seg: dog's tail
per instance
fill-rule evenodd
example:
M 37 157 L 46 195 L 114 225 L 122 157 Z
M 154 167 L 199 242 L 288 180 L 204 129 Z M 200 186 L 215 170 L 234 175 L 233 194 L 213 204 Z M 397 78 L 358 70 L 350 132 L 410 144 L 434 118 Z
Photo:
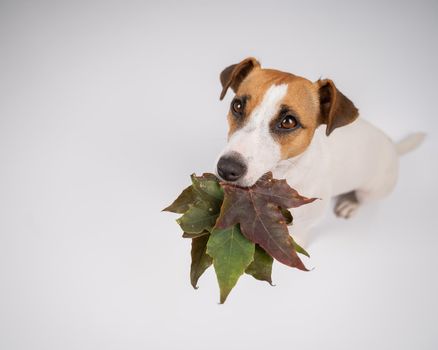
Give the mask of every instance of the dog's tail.
M 416 132 L 418 133 L 413 133 L 407 136 L 397 143 L 395 144 L 397 152 L 399 155 L 403 155 L 417 148 L 424 140 L 426 136 L 426 134 L 422 132 Z

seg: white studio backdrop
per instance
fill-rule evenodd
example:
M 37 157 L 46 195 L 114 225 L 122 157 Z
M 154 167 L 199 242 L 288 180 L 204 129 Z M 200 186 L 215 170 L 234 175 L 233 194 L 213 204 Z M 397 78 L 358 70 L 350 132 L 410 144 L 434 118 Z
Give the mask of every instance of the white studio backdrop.
M 0 1 L 0 349 L 278 349 L 436 349 L 438 345 L 438 278 L 438 216 L 435 212 L 438 171 L 437 158 L 438 4 L 433 1 L 372 2 L 334 1 L 217 1 L 156 1 Z M 224 305 L 218 305 L 219 291 L 212 269 L 201 278 L 198 291 L 189 284 L 190 242 L 182 239 L 174 215 L 159 212 L 189 183 L 189 174 L 213 170 L 218 153 L 226 141 L 226 114 L 231 96 L 220 102 L 219 72 L 226 66 L 249 56 L 256 56 L 264 66 L 287 71 L 315 80 L 327 76 L 359 107 L 362 116 L 387 132 L 395 141 L 413 131 L 424 131 L 429 135 L 422 147 L 402 159 L 398 188 L 384 201 L 363 207 L 352 221 L 337 220 L 331 213 L 313 233 L 307 265 L 315 269 L 307 274 L 275 263 L 273 276 L 275 288 L 244 275 Z

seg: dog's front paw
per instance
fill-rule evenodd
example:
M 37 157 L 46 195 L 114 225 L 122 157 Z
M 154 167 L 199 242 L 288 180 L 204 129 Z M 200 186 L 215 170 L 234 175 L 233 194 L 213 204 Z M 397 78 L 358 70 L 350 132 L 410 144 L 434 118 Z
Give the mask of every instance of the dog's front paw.
M 355 215 L 360 204 L 359 203 L 354 192 L 350 192 L 339 196 L 337 199 L 334 210 L 336 216 L 342 218 L 346 219 L 350 218 Z

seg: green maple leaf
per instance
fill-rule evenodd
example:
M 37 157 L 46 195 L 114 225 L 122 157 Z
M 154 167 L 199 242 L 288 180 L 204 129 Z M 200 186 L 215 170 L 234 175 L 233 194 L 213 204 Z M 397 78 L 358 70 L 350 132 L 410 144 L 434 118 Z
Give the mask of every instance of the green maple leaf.
M 184 232 L 182 236 L 184 238 L 191 238 L 191 239 L 199 237 L 210 234 L 210 232 L 206 230 L 203 231 L 199 233 L 190 233 Z
M 304 255 L 308 257 L 310 257 L 309 253 L 302 247 L 299 245 L 292 239 L 292 243 L 294 247 L 294 248 L 296 251 L 297 252 Z
M 209 203 L 199 200 L 194 204 L 190 204 L 188 210 L 176 221 L 180 226 L 184 232 L 191 234 L 196 234 L 201 233 L 206 230 L 209 231 L 213 228 L 217 219 L 220 210 Z
M 224 198 L 224 194 L 222 189 L 216 176 L 210 173 L 206 173 L 199 177 L 194 174 L 191 175 L 192 185 L 184 189 L 183 191 L 171 205 L 170 205 L 162 210 L 165 211 L 182 214 L 186 213 L 190 208 L 190 206 L 198 202 L 202 202 L 204 204 L 208 204 L 216 210 L 219 210 Z
M 204 174 L 199 177 L 191 174 L 192 185 L 186 188 L 171 205 L 162 210 L 183 214 L 177 221 L 183 230 L 183 238 L 192 238 L 191 262 L 190 277 L 192 286 L 197 289 L 198 280 L 208 267 L 212 265 L 212 258 L 206 254 L 206 246 L 209 239 L 210 232 L 214 226 L 220 211 L 220 207 L 223 201 L 223 191 L 219 184 L 218 179 L 212 174 Z
M 256 184 L 248 188 L 244 188 L 224 183 L 222 185 L 225 195 L 220 214 L 215 227 L 221 229 L 239 224 L 243 235 L 251 241 L 258 244 L 272 257 L 286 265 L 307 271 L 307 269 L 297 254 L 296 245 L 288 231 L 287 225 L 288 221 L 281 209 L 294 208 L 312 202 L 315 198 L 310 199 L 302 196 L 288 185 L 285 180 L 277 180 L 272 178 L 272 173 L 269 173 L 258 180 Z
M 220 185 L 218 179 L 215 175 L 209 173 L 205 173 L 201 176 L 191 175 L 192 185 L 193 190 L 197 195 L 199 199 L 205 202 L 210 204 L 216 209 L 220 209 L 222 203 L 224 198 L 224 194 L 223 190 Z
M 223 201 L 224 195 L 217 178 L 212 174 L 207 173 L 200 176 L 191 175 L 192 185 L 186 188 L 171 205 L 162 210 L 184 214 L 177 221 L 186 235 L 196 235 L 206 231 L 211 231 L 214 226 L 219 213 L 221 205 Z
M 281 212 L 284 217 L 285 221 L 287 225 L 292 225 L 293 221 L 293 218 L 291 212 L 287 209 L 281 208 L 281 207 L 279 208 Z
M 193 238 L 192 240 L 191 259 L 192 259 L 190 273 L 190 277 L 192 286 L 196 289 L 198 288 L 197 284 L 200 277 L 205 271 L 212 263 L 212 258 L 206 254 L 207 243 L 209 240 L 209 234 Z
M 197 198 L 197 195 L 192 186 L 190 186 L 183 190 L 183 191 L 172 204 L 162 210 L 163 211 L 168 211 L 170 212 L 182 214 L 189 210 L 189 205 L 194 204 Z
M 237 281 L 254 259 L 255 244 L 244 237 L 241 233 L 238 225 L 223 229 L 214 229 L 207 244 L 207 254 L 213 258 L 213 262 L 220 290 L 220 304 L 224 303 L 232 288 L 236 285 Z
M 245 273 L 251 275 L 255 278 L 259 280 L 266 281 L 272 285 L 272 280 L 271 276 L 272 272 L 273 258 L 268 254 L 258 245 L 255 245 L 254 259 L 248 267 L 246 268 Z

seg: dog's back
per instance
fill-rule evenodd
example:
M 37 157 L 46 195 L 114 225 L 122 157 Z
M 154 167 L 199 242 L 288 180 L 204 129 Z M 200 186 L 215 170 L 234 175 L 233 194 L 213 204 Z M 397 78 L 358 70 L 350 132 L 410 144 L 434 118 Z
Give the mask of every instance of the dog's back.
M 395 185 L 397 179 L 398 167 L 398 154 L 394 143 L 387 135 L 377 128 L 363 119 L 360 118 L 348 126 L 337 129 L 331 136 L 327 138 L 327 146 L 329 147 L 331 156 L 330 169 L 332 185 L 332 195 L 335 196 L 354 191 L 356 192 L 357 199 L 361 202 L 373 199 L 381 198 L 391 192 Z

